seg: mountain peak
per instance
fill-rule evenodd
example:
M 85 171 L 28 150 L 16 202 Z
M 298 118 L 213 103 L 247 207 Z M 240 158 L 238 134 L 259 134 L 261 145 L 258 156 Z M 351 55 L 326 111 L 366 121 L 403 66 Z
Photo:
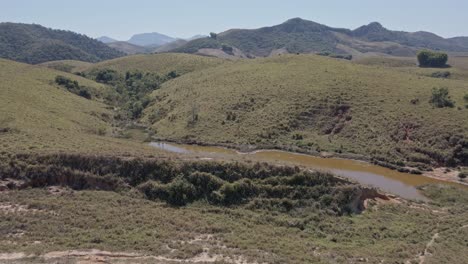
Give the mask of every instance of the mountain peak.
M 382 28 L 382 29 L 384 28 L 381 23 L 377 22 L 372 22 L 368 24 L 367 27 L 374 28 Z
M 354 36 L 358 37 L 362 37 L 371 39 L 374 41 L 379 41 L 390 39 L 387 35 L 391 34 L 391 31 L 390 31 L 385 28 L 378 22 L 372 22 L 367 25 L 362 26 L 356 29 L 352 32 Z
M 100 36 L 102 37 L 97 38 L 97 40 L 102 42 L 106 44 L 116 42 L 118 42 L 118 40 L 105 36 Z

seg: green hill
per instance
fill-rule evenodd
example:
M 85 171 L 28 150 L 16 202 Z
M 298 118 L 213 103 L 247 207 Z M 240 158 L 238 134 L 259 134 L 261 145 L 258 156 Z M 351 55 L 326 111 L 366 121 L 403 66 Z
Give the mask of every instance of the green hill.
M 109 69 L 124 73 L 127 71 L 132 71 L 137 70 L 145 72 L 150 72 L 163 75 L 175 70 L 178 74 L 183 74 L 194 71 L 216 66 L 225 63 L 225 60 L 188 54 L 177 54 L 165 53 L 163 54 L 136 55 L 123 57 L 94 64 L 93 66 L 88 68 L 86 71 L 90 71 L 102 69 Z
M 0 57 L 13 60 L 34 64 L 50 61 L 61 60 L 78 60 L 82 61 L 95 62 L 119 57 L 125 54 L 109 47 L 105 44 L 99 41 L 80 34 L 69 31 L 51 29 L 35 24 L 5 23 L 0 23 Z
M 94 64 L 92 63 L 74 60 L 60 60 L 58 61 L 52 61 L 39 64 L 39 65 L 47 67 L 53 69 L 70 73 L 81 72 L 89 68 Z
M 255 29 L 233 29 L 218 34 L 216 38 L 204 38 L 191 41 L 183 46 L 172 50 L 175 52 L 196 53 L 201 49 L 222 49 L 223 45 L 232 48 L 237 48 L 249 57 L 265 57 L 279 53 L 314 53 L 327 52 L 339 54 L 349 54 L 357 56 L 368 53 L 380 53 L 398 56 L 413 56 L 418 49 L 426 48 L 440 50 L 464 52 L 468 51 L 468 45 L 464 38 L 445 39 L 429 32 L 417 32 L 413 33 L 388 30 L 378 23 L 374 22 L 354 30 L 335 28 L 298 18 L 293 18 L 279 25 Z
M 231 61 L 185 54 L 158 54 L 130 56 L 94 64 L 65 60 L 33 65 L 0 59 L 0 226 L 0 262 L 17 263 L 79 263 L 83 262 L 134 263 L 347 263 L 351 262 L 386 263 L 415 263 L 426 260 L 436 263 L 464 263 L 467 258 L 466 243 L 467 193 L 464 189 L 440 185 L 420 187 L 431 202 L 410 201 L 384 194 L 323 172 L 263 163 L 236 161 L 200 161 L 196 155 L 180 155 L 163 153 L 140 142 L 116 137 L 122 126 L 147 122 L 158 137 L 190 142 L 196 141 L 213 144 L 272 146 L 307 151 L 325 150 L 369 155 L 392 162 L 403 161 L 423 166 L 426 162 L 463 164 L 468 127 L 464 96 L 466 92 L 466 58 L 453 58 L 450 78 L 428 77 L 440 69 L 418 68 L 405 59 L 370 59 L 352 62 L 311 55 L 284 55 L 260 59 Z M 105 105 L 106 97 L 122 87 L 134 93 L 147 85 L 154 89 L 143 119 L 121 124 L 117 118 L 119 105 Z M 447 87 L 455 104 L 455 108 L 435 108 L 428 103 L 433 87 Z M 103 69 L 118 70 L 119 79 L 101 84 L 67 72 L 88 72 Z M 68 84 L 91 92 L 89 100 L 68 90 Z M 165 75 L 173 70 L 182 76 L 161 80 L 152 75 Z M 161 81 L 162 87 L 153 87 L 153 80 Z
M 420 69 L 414 66 L 405 68 L 381 66 L 366 66 L 344 61 L 312 55 L 283 55 L 267 59 L 243 60 L 187 74 L 167 83 L 153 94 L 154 101 L 145 112 L 145 121 L 150 124 L 158 137 L 189 142 L 193 141 L 234 145 L 250 144 L 266 147 L 277 147 L 285 149 L 297 148 L 307 151 L 332 151 L 340 153 L 355 153 L 394 163 L 403 163 L 417 166 L 421 164 L 447 165 L 466 164 L 468 160 L 468 111 L 464 97 L 468 92 L 464 79 L 443 79 L 428 77 L 436 69 Z M 454 108 L 438 108 L 429 103 L 433 88 L 448 88 L 450 95 L 455 104 Z
M 99 97 L 89 100 L 74 94 L 55 84 L 54 80 L 58 74 L 77 81 L 81 86 L 85 86 L 95 94 L 105 94 L 108 87 L 74 75 L 37 66 L 33 66 L 6 60 L 0 59 L 0 109 L 0 144 L 2 152 L 21 153 L 34 152 L 43 153 L 60 151 L 86 153 L 132 153 L 150 150 L 142 145 L 129 141 L 120 140 L 113 137 L 114 130 L 113 125 L 113 113 L 108 106 L 100 102 Z

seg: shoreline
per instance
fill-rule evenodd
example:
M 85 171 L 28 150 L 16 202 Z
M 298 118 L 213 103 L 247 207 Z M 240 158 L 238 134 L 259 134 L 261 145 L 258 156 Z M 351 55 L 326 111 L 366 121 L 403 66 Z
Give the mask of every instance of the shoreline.
M 150 142 L 157 143 L 171 143 L 183 145 L 189 145 L 205 147 L 216 147 L 236 151 L 238 155 L 248 154 L 252 154 L 269 151 L 276 151 L 293 154 L 311 156 L 324 159 L 331 158 L 355 161 L 369 164 L 408 174 L 415 174 L 450 183 L 458 184 L 468 188 L 468 182 L 458 180 L 458 175 L 459 171 L 453 168 L 443 167 L 431 167 L 433 171 L 418 171 L 420 170 L 407 169 L 407 171 L 400 171 L 398 167 L 393 165 L 387 166 L 383 166 L 382 162 L 372 162 L 372 158 L 367 157 L 359 154 L 350 154 L 308 151 L 298 148 L 283 148 L 279 146 L 266 146 L 265 148 L 261 146 L 247 145 L 244 146 L 236 144 L 224 143 L 209 143 L 192 140 L 184 141 L 186 140 L 180 140 L 160 138 L 155 138 Z M 450 169 L 450 172 L 446 173 L 446 169 Z

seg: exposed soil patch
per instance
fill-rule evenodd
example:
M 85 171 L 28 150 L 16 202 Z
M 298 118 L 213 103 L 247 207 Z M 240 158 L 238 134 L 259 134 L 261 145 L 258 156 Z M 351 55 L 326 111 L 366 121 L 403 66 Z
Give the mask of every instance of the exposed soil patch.
M 454 170 L 449 170 L 449 169 L 445 167 L 441 167 L 439 168 L 434 168 L 433 171 L 428 171 L 423 173 L 423 175 L 429 177 L 438 179 L 451 182 L 456 182 L 461 184 L 468 185 L 468 183 L 460 181 L 458 177 L 459 173 L 458 171 Z
M 219 247 L 225 250 L 233 250 L 218 242 L 212 243 L 217 240 L 212 235 L 205 235 L 186 242 L 188 244 L 199 244 L 204 245 L 203 251 L 195 256 L 188 258 L 181 258 L 158 255 L 149 255 L 127 252 L 114 252 L 98 250 L 99 249 L 83 250 L 55 251 L 38 256 L 28 255 L 21 252 L 0 254 L 0 261 L 8 260 L 11 261 L 21 261 L 30 258 L 41 259 L 47 263 L 62 263 L 62 261 L 67 261 L 67 263 L 93 264 L 96 263 L 214 263 L 251 264 L 256 264 L 259 262 L 249 262 L 244 256 L 238 255 L 226 256 L 211 252 L 215 247 Z
M 7 178 L 6 179 L 0 180 L 0 192 L 5 191 L 7 191 L 13 189 L 18 189 L 24 186 L 25 182 L 21 180 L 18 180 Z
M 27 206 L 16 204 L 4 203 L 0 203 L 0 213 L 8 214 L 23 213 L 32 213 L 41 212 L 41 210 L 28 208 Z

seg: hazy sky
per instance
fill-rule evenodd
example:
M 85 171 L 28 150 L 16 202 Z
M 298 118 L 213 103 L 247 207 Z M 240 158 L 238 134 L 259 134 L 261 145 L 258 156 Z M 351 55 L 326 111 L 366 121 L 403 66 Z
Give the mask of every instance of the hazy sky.
M 158 32 L 177 37 L 189 37 L 196 34 L 207 34 L 212 31 L 219 32 L 232 28 L 255 28 L 278 24 L 290 18 L 299 17 L 335 27 L 355 28 L 373 21 L 381 22 L 385 27 L 393 30 L 416 31 L 421 30 L 430 31 L 445 37 L 468 36 L 468 0 L 460 0 L 356 0 L 286 0 L 188 0 L 184 1 L 178 0 L 73 0 L 0 0 L 0 22 L 14 22 L 35 23 L 53 28 L 70 30 L 86 34 L 92 37 L 106 35 L 121 40 L 125 40 L 135 33 Z

